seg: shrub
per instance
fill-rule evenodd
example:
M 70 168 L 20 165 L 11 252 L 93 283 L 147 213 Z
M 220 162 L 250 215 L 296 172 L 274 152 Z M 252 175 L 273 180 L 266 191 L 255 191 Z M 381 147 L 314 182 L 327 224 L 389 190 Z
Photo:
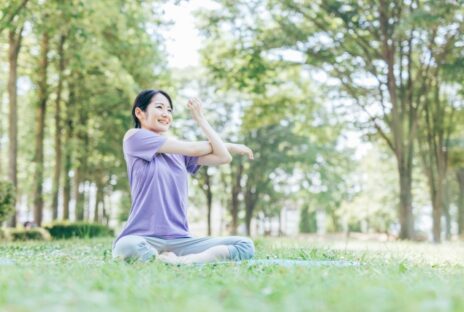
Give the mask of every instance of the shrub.
M 0 180 L 0 223 L 6 220 L 9 216 L 14 210 L 15 200 L 15 190 L 13 185 L 10 181 L 4 180 Z
M 10 240 L 10 236 L 8 230 L 5 228 L 0 228 L 0 241 L 5 241 Z
M 58 239 L 66 239 L 75 237 L 80 238 L 105 237 L 114 235 L 113 230 L 108 227 L 108 226 L 100 224 L 84 222 L 66 223 L 60 222 L 62 223 L 54 223 L 46 227 L 52 237 Z
M 50 240 L 51 238 L 49 233 L 46 229 L 42 228 L 34 228 L 30 229 L 12 229 L 9 231 L 9 235 L 12 241 L 16 241 L 37 240 Z

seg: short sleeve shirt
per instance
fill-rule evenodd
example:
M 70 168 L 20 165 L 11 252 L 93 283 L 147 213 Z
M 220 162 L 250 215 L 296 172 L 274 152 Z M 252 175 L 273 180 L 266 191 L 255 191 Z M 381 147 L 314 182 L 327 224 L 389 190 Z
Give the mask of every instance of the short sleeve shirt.
M 135 133 L 123 142 L 123 149 L 127 167 L 132 203 L 130 214 L 124 228 L 115 241 L 126 235 L 135 235 L 157 237 L 165 239 L 170 239 L 190 237 L 187 217 L 188 195 L 188 174 L 195 174 L 201 166 L 197 164 L 198 157 L 193 157 L 176 154 L 157 153 L 158 150 L 168 138 L 145 129 L 137 129 Z

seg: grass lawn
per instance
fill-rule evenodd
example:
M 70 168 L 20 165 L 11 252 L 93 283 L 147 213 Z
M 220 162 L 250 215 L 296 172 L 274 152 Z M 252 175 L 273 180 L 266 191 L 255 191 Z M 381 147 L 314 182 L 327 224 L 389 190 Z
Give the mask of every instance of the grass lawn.
M 158 262 L 129 264 L 111 260 L 111 239 L 79 240 L 44 242 L 0 243 L 0 311 L 252 311 L 464 311 L 464 246 L 462 242 L 446 243 L 438 246 L 424 243 L 341 241 L 328 242 L 307 238 L 256 239 L 256 259 L 277 258 L 327 260 L 331 259 L 357 261 L 363 265 L 350 267 L 300 267 L 250 266 L 245 263 L 184 267 L 170 266 Z

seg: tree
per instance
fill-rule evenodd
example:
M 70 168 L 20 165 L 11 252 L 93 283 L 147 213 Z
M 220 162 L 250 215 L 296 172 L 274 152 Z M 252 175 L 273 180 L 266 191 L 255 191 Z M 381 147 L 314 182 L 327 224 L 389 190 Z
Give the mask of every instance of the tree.
M 424 103 L 422 97 L 427 95 L 427 87 L 430 83 L 430 73 L 434 66 L 434 59 L 426 56 L 431 54 L 430 48 L 442 50 L 446 55 L 461 32 L 462 23 L 458 19 L 462 8 L 450 2 L 438 3 L 427 1 L 364 1 L 304 1 L 300 3 L 292 1 L 240 1 L 234 2 L 222 1 L 222 7 L 210 16 L 210 23 L 234 30 L 228 33 L 255 55 L 279 56 L 285 60 L 279 50 L 291 50 L 300 53 L 300 60 L 288 60 L 288 64 L 306 64 L 321 69 L 339 81 L 339 90 L 346 94 L 366 116 L 372 128 L 388 145 L 396 158 L 400 192 L 399 197 L 400 206 L 399 217 L 401 226 L 400 237 L 404 239 L 413 238 L 412 194 L 411 190 L 415 140 L 417 135 L 419 113 Z M 437 34 L 431 26 L 444 23 L 443 34 L 436 40 Z M 459 27 L 445 27 L 455 23 Z M 257 19 L 247 19 L 253 15 Z
M 44 169 L 44 139 L 45 117 L 49 93 L 48 88 L 47 75 L 49 60 L 48 61 L 49 43 L 49 35 L 46 29 L 41 37 L 40 46 L 40 54 L 39 58 L 37 88 L 38 93 L 37 98 L 37 103 L 35 109 L 35 142 L 34 161 L 35 165 L 34 184 L 34 220 L 36 224 L 40 226 L 42 222 L 43 212 L 43 191 Z
M 22 25 L 17 29 L 12 28 L 9 32 L 8 39 L 9 37 L 9 50 L 8 54 L 9 66 L 8 87 L 9 107 L 9 150 L 9 165 L 8 176 L 16 190 L 18 186 L 17 175 L 17 150 L 18 140 L 17 125 L 18 121 L 17 114 L 17 78 L 18 58 L 21 47 L 22 39 L 23 27 Z M 12 216 L 9 224 L 12 228 L 16 226 L 16 210 Z M 14 203 L 16 203 L 15 199 Z

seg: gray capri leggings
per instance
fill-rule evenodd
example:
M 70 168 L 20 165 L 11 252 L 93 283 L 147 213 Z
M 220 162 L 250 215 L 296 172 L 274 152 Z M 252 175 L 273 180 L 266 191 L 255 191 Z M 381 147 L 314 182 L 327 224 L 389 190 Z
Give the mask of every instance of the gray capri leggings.
M 137 260 L 143 262 L 151 260 L 159 254 L 166 251 L 173 252 L 178 256 L 182 256 L 190 254 L 200 253 L 212 247 L 220 245 L 226 245 L 229 249 L 230 256 L 229 259 L 234 261 L 250 259 L 254 254 L 254 245 L 252 240 L 248 238 L 239 236 L 219 237 L 187 238 L 182 238 L 166 240 L 160 238 L 143 236 L 129 235 L 119 239 L 113 247 L 112 254 L 114 258 L 121 258 L 125 260 Z

